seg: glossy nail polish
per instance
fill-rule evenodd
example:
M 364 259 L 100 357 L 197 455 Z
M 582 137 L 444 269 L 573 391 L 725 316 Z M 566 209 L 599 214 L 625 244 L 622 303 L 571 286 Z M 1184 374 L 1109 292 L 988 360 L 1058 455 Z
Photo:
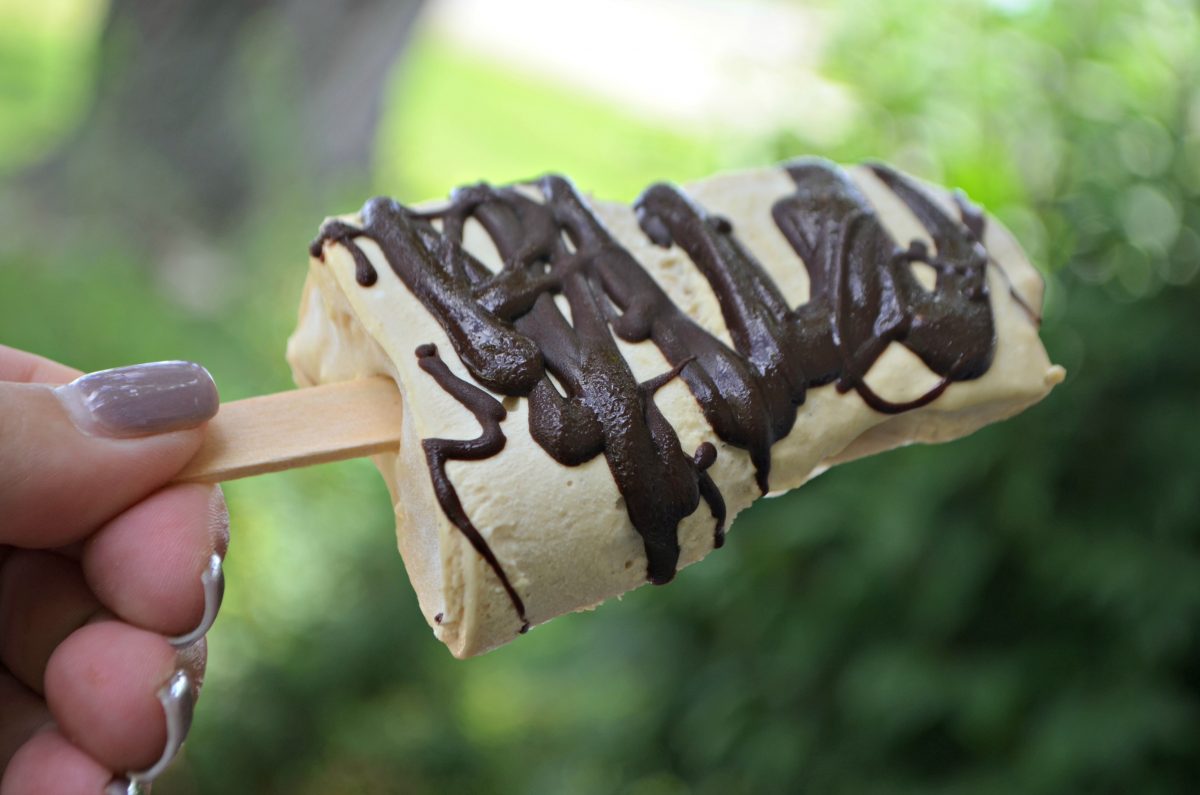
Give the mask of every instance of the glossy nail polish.
M 55 393 L 66 408 L 72 420 L 81 430 L 90 435 L 116 437 L 137 437 L 196 427 L 216 414 L 220 402 L 215 384 L 206 369 L 194 362 L 166 361 L 142 364 L 90 373 L 56 389 Z

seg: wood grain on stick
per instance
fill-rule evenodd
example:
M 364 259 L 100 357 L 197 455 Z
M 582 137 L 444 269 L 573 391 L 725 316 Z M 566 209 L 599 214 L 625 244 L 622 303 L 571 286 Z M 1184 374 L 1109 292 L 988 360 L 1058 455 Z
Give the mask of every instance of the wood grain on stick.
M 217 415 L 209 422 L 203 448 L 175 480 L 195 482 L 219 482 L 263 473 L 398 450 L 402 421 L 401 395 L 393 382 L 386 378 L 372 378 L 299 389 L 222 404 Z

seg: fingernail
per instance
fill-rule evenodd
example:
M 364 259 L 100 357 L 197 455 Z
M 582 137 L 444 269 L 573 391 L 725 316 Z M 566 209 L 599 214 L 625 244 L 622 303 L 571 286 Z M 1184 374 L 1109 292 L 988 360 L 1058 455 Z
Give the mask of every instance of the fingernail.
M 196 690 L 189 675 L 184 670 L 177 670 L 158 693 L 159 700 L 162 705 L 166 719 L 167 739 L 162 755 L 153 766 L 143 771 L 126 773 L 124 778 L 115 779 L 106 789 L 106 795 L 110 793 L 148 793 L 152 782 L 168 768 L 179 752 L 191 726 L 196 696 Z M 123 783 L 127 789 L 110 790 Z
M 215 620 L 223 598 L 224 586 L 222 559 L 218 554 L 212 553 L 208 566 L 201 576 L 205 600 L 203 616 L 198 626 L 189 633 L 167 639 L 177 650 L 187 648 L 206 635 Z
M 86 375 L 54 390 L 75 423 L 82 431 L 91 435 L 118 437 L 144 436 L 195 427 L 214 416 L 219 406 L 218 392 L 211 376 L 203 367 L 193 362 L 165 361 L 100 371 Z
M 137 781 L 132 781 L 123 777 L 118 777 L 109 782 L 104 789 L 104 795 L 149 795 L 150 791 L 150 786 Z

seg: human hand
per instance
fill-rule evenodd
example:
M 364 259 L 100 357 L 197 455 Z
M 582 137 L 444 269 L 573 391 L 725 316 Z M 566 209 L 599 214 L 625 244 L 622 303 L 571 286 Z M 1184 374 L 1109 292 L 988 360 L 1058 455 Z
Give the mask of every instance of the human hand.
M 142 792 L 170 761 L 186 734 L 206 663 L 205 636 L 219 605 L 223 582 L 220 567 L 228 542 L 228 516 L 220 489 L 208 484 L 168 484 L 200 447 L 204 424 L 217 410 L 217 393 L 209 375 L 197 365 L 176 362 L 137 366 L 87 376 L 65 387 L 80 373 L 54 362 L 0 345 L 0 795 Z

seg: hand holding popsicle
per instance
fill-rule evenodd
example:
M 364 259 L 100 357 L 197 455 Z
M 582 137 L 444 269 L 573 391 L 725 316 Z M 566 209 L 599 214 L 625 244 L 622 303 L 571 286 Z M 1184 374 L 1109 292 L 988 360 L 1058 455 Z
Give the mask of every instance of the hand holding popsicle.
M 655 184 L 631 207 L 588 199 L 557 175 L 511 187 L 469 186 L 438 207 L 408 208 L 387 199 L 370 200 L 360 215 L 328 220 L 314 245 L 300 316 L 287 353 L 301 390 L 218 406 L 203 369 L 180 362 L 95 374 L 59 390 L 1 382 L 0 581 L 0 759 L 8 763 L 4 792 L 37 791 L 47 764 L 69 771 L 92 790 L 114 772 L 141 769 L 151 779 L 178 747 L 203 668 L 203 637 L 215 611 L 227 535 L 219 490 L 200 484 L 350 457 L 373 455 L 394 497 L 399 546 L 426 620 L 457 657 L 482 653 L 559 614 L 586 608 L 647 581 L 662 583 L 721 544 L 729 521 L 760 495 L 795 488 L 830 465 L 907 443 L 951 440 L 1031 406 L 1063 379 L 1037 339 L 1042 282 L 1011 237 L 963 197 L 920 184 L 884 166 L 844 170 L 823 161 L 802 160 L 778 168 L 718 176 L 683 189 Z M 65 382 L 73 371 L 8 349 L 0 349 L 0 381 Z M 156 584 L 109 577 L 120 556 L 175 554 L 176 575 Z M 99 694 L 70 686 L 81 664 L 120 667 L 116 690 Z M 104 705 L 135 703 L 139 718 L 114 728 Z M 55 599 L 29 597 L 32 582 L 51 585 Z M 139 539 L 166 518 L 175 532 Z M 173 552 L 161 549 L 163 538 L 183 539 Z

